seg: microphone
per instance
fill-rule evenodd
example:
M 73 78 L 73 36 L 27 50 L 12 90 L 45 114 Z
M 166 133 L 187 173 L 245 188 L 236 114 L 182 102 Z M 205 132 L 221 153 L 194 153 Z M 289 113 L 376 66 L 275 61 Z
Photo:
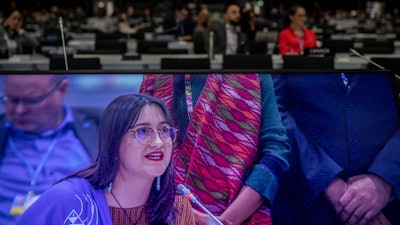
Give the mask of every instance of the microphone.
M 60 28 L 62 41 L 63 49 L 64 58 L 65 64 L 65 68 L 68 72 L 68 63 L 66 50 L 65 46 L 65 42 L 63 28 L 63 22 L 62 17 L 59 17 L 58 20 Z
M 363 59 L 372 64 L 378 68 L 382 70 L 386 70 L 388 69 L 378 64 L 364 56 L 359 53 L 359 52 L 352 48 L 348 49 L 354 54 L 359 57 Z M 396 78 L 399 79 L 400 79 L 400 76 L 394 73 L 393 73 Z
M 184 184 L 179 184 L 177 187 L 178 190 L 181 194 L 183 196 L 191 202 L 197 205 L 198 206 L 213 219 L 216 223 L 216 224 L 221 225 L 225 225 L 217 218 L 206 208 L 200 203 L 190 190 L 183 185 Z
M 387 69 L 382 66 L 363 56 L 358 52 L 354 49 L 352 48 L 348 49 L 354 54 L 363 59 L 367 61 L 377 67 L 382 70 L 386 70 Z

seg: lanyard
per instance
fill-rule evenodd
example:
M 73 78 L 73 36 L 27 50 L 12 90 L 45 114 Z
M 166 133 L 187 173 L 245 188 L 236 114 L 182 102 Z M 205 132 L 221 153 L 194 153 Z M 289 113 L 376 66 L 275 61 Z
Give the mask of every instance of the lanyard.
M 191 83 L 191 79 L 189 74 L 186 74 L 185 77 L 185 92 L 186 102 L 188 117 L 190 121 L 193 110 L 193 103 L 192 92 Z
M 31 180 L 30 185 L 33 190 L 36 185 L 37 179 L 40 173 L 48 159 L 51 154 L 54 150 L 54 146 L 55 146 L 59 138 L 58 134 L 53 140 L 46 152 L 42 158 L 38 166 L 34 172 L 34 170 L 32 166 L 29 162 L 27 158 L 23 156 L 21 152 L 17 150 L 15 144 L 12 137 L 9 138 L 10 148 L 12 152 L 13 153 L 20 159 L 28 171 L 31 177 Z
M 304 49 L 304 36 L 302 37 L 296 35 L 296 36 L 298 40 L 300 52 L 301 51 L 305 50 Z

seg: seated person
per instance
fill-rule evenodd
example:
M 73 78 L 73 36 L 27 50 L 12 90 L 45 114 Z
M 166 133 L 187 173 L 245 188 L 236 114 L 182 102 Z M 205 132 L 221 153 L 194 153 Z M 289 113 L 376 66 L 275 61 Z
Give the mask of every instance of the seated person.
M 243 15 L 241 29 L 241 31 L 247 35 L 247 40 L 250 41 L 255 41 L 256 39 L 256 35 L 257 31 L 261 31 L 262 29 L 257 17 L 257 16 L 253 10 L 248 10 L 243 13 Z
M 238 53 L 239 49 L 242 49 L 247 39 L 246 34 L 240 31 L 241 17 L 240 10 L 240 6 L 235 3 L 229 3 L 225 8 L 223 16 L 225 21 L 222 23 L 218 22 L 212 23 L 210 29 L 214 34 L 214 41 L 215 53 L 225 54 L 230 55 Z
M 286 54 L 291 53 L 302 54 L 305 48 L 312 48 L 317 47 L 317 41 L 316 34 L 311 30 L 305 27 L 306 17 L 307 17 L 306 13 L 305 8 L 300 5 L 294 4 L 289 10 L 284 20 L 284 28 L 279 34 L 278 38 L 278 42 L 279 54 Z
M 39 42 L 35 38 L 30 36 L 22 27 L 22 15 L 19 10 L 14 8 L 15 9 L 9 9 L 3 12 L 3 24 L 0 28 L 0 38 L 5 38 L 8 45 L 10 51 L 15 54 L 21 54 L 25 53 L 24 48 L 28 48 L 26 50 L 32 52 L 32 50 L 39 46 Z
M 69 82 L 64 75 L 9 75 L 4 78 L 5 94 L 1 99 L 5 109 L 5 114 L 0 115 L 0 202 L 0 224 L 5 225 L 13 224 L 29 205 L 19 204 L 28 198 L 34 199 L 40 195 L 55 182 L 67 175 L 90 164 L 95 158 L 97 150 L 97 131 L 101 110 L 72 108 L 62 103 L 69 90 Z
M 173 17 L 165 18 L 164 22 L 163 23 L 163 29 L 165 33 L 169 33 L 174 34 L 177 40 L 190 41 L 192 38 L 193 32 L 194 34 L 195 25 L 191 18 L 188 9 L 184 6 L 182 5 L 178 5 L 174 7 L 174 15 Z
M 105 7 L 104 6 L 102 7 L 98 7 L 95 18 L 94 16 L 88 19 L 88 25 L 87 23 L 88 28 L 94 30 L 95 32 L 102 33 L 112 33 L 117 31 L 118 29 L 118 20 L 115 16 L 111 15 L 107 15 L 107 11 Z
M 17 223 L 21 225 L 56 224 L 71 224 L 64 221 L 70 221 L 74 224 L 112 224 L 116 225 L 157 224 L 194 225 L 194 218 L 190 202 L 181 195 L 176 195 L 176 188 L 174 180 L 172 157 L 173 146 L 177 136 L 177 130 L 173 126 L 173 121 L 166 108 L 158 99 L 146 95 L 128 94 L 116 98 L 106 107 L 99 126 L 99 139 L 100 143 L 97 159 L 92 165 L 70 176 L 53 186 L 47 191 L 30 207 Z
M 210 19 L 210 13 L 208 9 L 207 8 L 203 8 L 198 14 L 197 19 L 197 24 L 193 35 L 192 40 L 194 44 L 194 52 L 197 53 L 206 53 L 208 48 L 209 43 L 209 39 Z

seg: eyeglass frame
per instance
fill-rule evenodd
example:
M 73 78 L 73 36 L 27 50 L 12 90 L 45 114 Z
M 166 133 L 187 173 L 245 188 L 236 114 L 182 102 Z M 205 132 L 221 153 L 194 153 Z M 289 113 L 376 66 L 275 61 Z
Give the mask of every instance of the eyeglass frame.
M 44 94 L 40 96 L 28 98 L 8 97 L 10 96 L 4 95 L 0 96 L 0 100 L 2 104 L 6 105 L 8 102 L 12 104 L 13 105 L 17 105 L 20 103 L 24 105 L 25 106 L 30 106 L 37 105 L 41 103 L 48 97 L 57 90 L 61 83 L 65 79 L 61 80 L 51 89 L 51 90 Z
M 141 127 L 134 130 L 130 130 L 126 133 L 132 133 L 135 139 L 140 143 L 144 145 L 148 145 L 154 142 L 155 138 L 155 134 L 158 133 L 160 139 L 166 144 L 171 144 L 175 142 L 177 138 L 177 136 L 179 129 L 169 126 L 163 126 L 165 127 L 161 127 L 156 130 L 153 129 L 149 127 Z M 137 133 L 143 129 L 151 130 L 153 135 L 152 136 L 151 140 L 145 143 L 142 142 L 138 137 Z M 168 128 L 170 133 L 172 128 L 173 129 L 175 133 L 175 137 L 172 139 L 173 138 L 169 136 L 171 139 L 171 141 L 170 143 L 165 141 L 163 137 L 161 135 L 161 129 L 165 129 L 163 128 Z

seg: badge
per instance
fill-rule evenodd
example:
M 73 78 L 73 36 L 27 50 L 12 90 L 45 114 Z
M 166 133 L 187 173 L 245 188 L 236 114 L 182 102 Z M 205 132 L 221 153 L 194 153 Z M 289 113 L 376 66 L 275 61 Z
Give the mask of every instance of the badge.
M 35 195 L 33 191 L 29 191 L 27 195 L 17 195 L 14 199 L 12 206 L 10 210 L 10 214 L 13 215 L 20 215 L 34 203 L 40 196 L 41 195 Z

